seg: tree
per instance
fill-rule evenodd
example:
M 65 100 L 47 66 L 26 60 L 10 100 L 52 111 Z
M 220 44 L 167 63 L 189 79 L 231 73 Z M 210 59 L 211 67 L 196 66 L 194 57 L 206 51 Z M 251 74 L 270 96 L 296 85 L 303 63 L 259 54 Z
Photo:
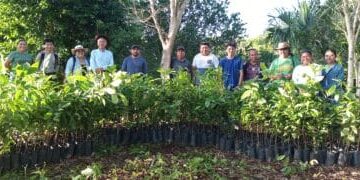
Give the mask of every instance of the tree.
M 145 15 L 139 11 L 134 1 L 134 14 L 139 18 L 138 20 L 148 26 L 155 28 L 158 34 L 158 37 L 161 43 L 162 47 L 162 53 L 161 62 L 160 66 L 164 69 L 168 69 L 170 67 L 171 57 L 177 33 L 180 27 L 182 17 L 189 2 L 189 0 L 171 0 L 167 3 L 160 2 L 153 0 L 148 0 L 147 9 L 147 15 Z M 162 23 L 164 15 L 162 13 L 166 13 L 165 17 L 170 16 L 164 21 L 167 23 Z

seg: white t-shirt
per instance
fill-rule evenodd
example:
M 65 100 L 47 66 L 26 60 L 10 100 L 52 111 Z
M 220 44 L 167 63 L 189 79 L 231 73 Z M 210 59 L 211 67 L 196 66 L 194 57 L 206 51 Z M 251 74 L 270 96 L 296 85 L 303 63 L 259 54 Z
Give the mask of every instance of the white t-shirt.
M 217 68 L 219 65 L 219 60 L 214 54 L 210 54 L 207 56 L 205 56 L 199 53 L 199 54 L 196 55 L 193 60 L 192 66 L 198 68 L 196 69 L 200 69 Z
M 312 65 L 300 65 L 296 66 L 294 70 L 292 75 L 292 79 L 295 84 L 307 84 L 309 80 L 313 80 L 317 82 L 321 81 L 323 78 L 323 76 L 321 76 L 321 69 L 320 65 L 314 64 L 310 64 Z

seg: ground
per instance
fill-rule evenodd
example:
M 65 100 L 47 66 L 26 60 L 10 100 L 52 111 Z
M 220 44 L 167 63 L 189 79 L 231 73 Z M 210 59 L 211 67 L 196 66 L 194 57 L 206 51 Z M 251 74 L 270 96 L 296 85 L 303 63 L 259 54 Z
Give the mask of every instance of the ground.
M 54 179 L 86 179 L 84 175 L 80 174 L 92 173 L 91 177 L 98 177 L 98 179 L 116 179 L 120 177 L 122 179 L 226 179 L 360 179 L 360 168 L 331 167 L 313 166 L 306 163 L 289 163 L 286 158 L 280 157 L 274 162 L 268 163 L 248 158 L 243 155 L 238 155 L 232 152 L 222 152 L 212 148 L 196 148 L 166 145 L 133 145 L 128 147 L 114 147 L 100 148 L 90 157 L 80 157 L 67 160 L 55 165 L 49 165 L 42 167 L 4 174 L 0 179 L 39 179 L 43 178 Z

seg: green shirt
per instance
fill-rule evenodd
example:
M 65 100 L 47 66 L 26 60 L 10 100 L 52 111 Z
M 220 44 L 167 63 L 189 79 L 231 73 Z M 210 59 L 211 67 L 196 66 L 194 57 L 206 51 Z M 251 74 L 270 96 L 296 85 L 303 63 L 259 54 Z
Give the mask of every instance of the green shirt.
M 287 75 L 292 74 L 293 70 L 296 66 L 300 64 L 298 60 L 296 58 L 292 57 L 287 57 L 289 58 L 278 58 L 273 61 L 269 69 L 271 74 L 271 75 L 275 75 L 275 76 L 280 74 L 283 75 Z
M 7 59 L 11 62 L 13 67 L 14 67 L 18 64 L 32 63 L 32 59 L 31 55 L 26 52 L 22 53 L 21 53 L 17 51 L 14 51 L 10 53 L 7 57 Z

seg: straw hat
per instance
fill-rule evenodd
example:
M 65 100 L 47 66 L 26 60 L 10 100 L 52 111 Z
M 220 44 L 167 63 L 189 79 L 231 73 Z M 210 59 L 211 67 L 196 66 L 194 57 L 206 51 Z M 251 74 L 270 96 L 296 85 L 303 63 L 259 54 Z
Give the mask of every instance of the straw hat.
M 275 50 L 288 49 L 290 48 L 290 45 L 286 42 L 281 42 L 279 43 L 277 48 L 275 48 Z
M 72 54 L 75 55 L 76 51 L 81 50 L 83 50 L 86 54 L 88 52 L 88 48 L 85 48 L 81 45 L 77 45 L 72 49 L 71 50 Z

